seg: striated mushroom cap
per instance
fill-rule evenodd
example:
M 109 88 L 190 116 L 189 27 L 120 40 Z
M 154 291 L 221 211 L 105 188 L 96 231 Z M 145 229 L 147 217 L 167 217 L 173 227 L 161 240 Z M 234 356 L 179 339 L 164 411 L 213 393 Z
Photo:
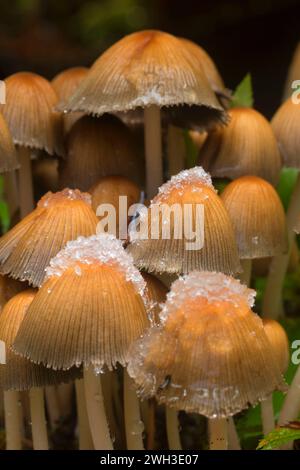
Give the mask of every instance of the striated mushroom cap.
M 1 173 L 5 172 L 12 171 L 18 168 L 19 166 L 17 159 L 16 153 L 11 134 L 3 116 L 0 111 L 0 171 Z

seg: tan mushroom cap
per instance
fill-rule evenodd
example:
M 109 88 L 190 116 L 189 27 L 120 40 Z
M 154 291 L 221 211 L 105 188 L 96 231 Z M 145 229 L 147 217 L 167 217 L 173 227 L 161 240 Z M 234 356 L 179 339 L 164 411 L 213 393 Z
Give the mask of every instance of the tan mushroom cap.
M 0 274 L 0 311 L 9 300 L 17 294 L 28 287 L 27 284 L 9 277 Z
M 62 71 L 58 74 L 52 79 L 51 84 L 57 95 L 59 101 L 64 101 L 68 99 L 72 96 L 82 81 L 86 76 L 88 72 L 88 68 L 84 67 L 73 67 Z M 82 117 L 82 113 L 71 113 L 63 115 L 64 127 L 65 134 L 69 131 L 74 123 L 81 117 Z
M 0 238 L 0 271 L 22 281 L 27 280 L 32 286 L 39 286 L 43 281 L 45 274 L 45 269 L 49 264 L 50 260 L 64 247 L 69 240 L 75 240 L 79 235 L 88 236 L 95 233 L 98 220 L 91 206 L 90 195 L 76 190 L 66 189 L 60 192 L 54 193 L 49 192 L 41 198 L 35 210 Z
M 246 259 L 270 257 L 285 253 L 288 249 L 287 231 L 285 213 L 280 198 L 272 185 L 260 178 L 253 176 L 244 176 L 230 183 L 221 194 L 221 198 L 228 212 L 233 224 L 239 252 L 240 259 Z
M 283 103 L 277 111 L 272 119 L 271 124 L 279 145 L 280 150 L 282 154 L 285 167 L 297 168 L 300 169 L 300 105 L 296 104 L 290 99 L 289 99 Z
M 94 118 L 90 116 L 85 116 L 81 118 L 74 124 L 67 137 L 66 145 L 67 151 L 67 158 L 62 162 L 59 171 L 60 187 L 71 187 L 80 189 L 86 191 L 103 176 L 120 175 L 131 179 L 137 183 L 142 182 L 144 178 L 144 172 L 143 161 L 139 153 L 135 144 L 134 137 L 125 124 L 115 116 L 106 115 L 99 118 Z
M 284 382 L 276 363 L 272 359 L 271 347 L 264 330 L 261 319 L 251 311 L 254 293 L 234 279 L 219 273 L 194 272 L 174 282 L 160 316 L 162 322 L 160 326 L 149 329 L 131 348 L 128 372 L 134 379 L 141 397 L 155 396 L 159 403 L 164 403 L 171 407 L 189 412 L 196 412 L 209 418 L 219 418 L 233 415 L 263 399 L 274 390 L 284 388 Z
M 35 296 L 36 292 L 32 289 L 28 289 L 14 296 L 5 306 L 0 314 L 0 340 L 5 342 L 6 350 L 6 364 L 0 364 L 0 388 L 7 390 L 27 390 L 34 387 L 40 387 L 62 383 L 66 383 L 82 377 L 82 370 L 75 367 L 67 371 L 55 371 L 40 365 L 36 365 L 16 354 L 10 349 L 14 341 L 20 327 L 26 315 L 28 308 Z
M 281 372 L 283 374 L 287 371 L 289 363 L 289 343 L 287 335 L 283 327 L 276 321 L 272 319 L 267 319 L 262 319 L 265 332 L 271 345 L 273 353 L 273 360 L 275 360 L 278 365 Z
M 0 173 L 5 172 L 12 171 L 18 168 L 19 166 L 17 159 L 16 153 L 11 134 L 3 116 L 0 111 Z
M 151 306 L 151 310 L 150 314 L 152 319 L 154 323 L 159 324 L 159 314 L 161 310 L 161 304 L 165 301 L 168 290 L 166 286 L 158 279 L 154 275 L 144 272 L 143 271 L 142 275 L 146 283 L 147 289 L 147 295 Z
M 229 111 L 230 121 L 227 127 L 220 127 L 210 133 L 207 138 L 204 145 L 201 149 L 198 162 L 214 177 L 223 177 L 233 179 L 237 178 L 241 176 L 254 175 L 263 178 L 275 186 L 278 183 L 281 166 L 281 157 L 275 136 L 270 124 L 263 115 L 251 108 L 234 108 Z
M 145 283 L 139 272 L 133 265 L 132 260 L 125 252 L 120 241 L 104 234 L 87 238 L 81 237 L 72 242 L 53 259 L 47 271 L 47 278 L 37 294 L 20 329 L 14 345 L 15 350 L 36 363 L 41 363 L 56 369 L 67 369 L 74 365 L 94 366 L 101 369 L 106 366 L 111 370 L 118 363 L 125 366 L 129 347 L 145 330 L 149 325 L 144 297 Z
M 126 249 L 132 254 L 137 266 L 150 272 L 187 273 L 194 270 L 220 271 L 229 274 L 238 272 L 240 268 L 238 253 L 232 223 L 222 201 L 213 188 L 209 175 L 200 167 L 196 167 L 190 170 L 185 170 L 173 177 L 159 189 L 158 195 L 152 201 L 147 213 L 140 216 L 141 225 L 145 225 L 147 235 L 146 239 L 134 239 L 135 234 L 130 234 L 131 242 Z M 191 243 L 191 237 L 186 236 L 188 224 L 186 220 L 190 221 L 194 230 L 196 226 L 196 217 L 200 216 L 197 223 L 197 232 L 203 226 L 201 218 L 197 209 L 204 205 L 204 242 L 203 247 L 187 247 L 187 243 Z M 169 212 L 176 203 L 175 217 L 170 216 L 170 223 L 168 223 L 167 214 L 162 215 L 165 207 Z M 177 223 L 179 232 L 175 237 L 174 221 L 179 222 L 179 216 L 183 222 L 181 228 Z M 158 238 L 153 238 L 151 234 L 158 226 Z M 190 207 L 189 212 L 185 215 L 188 207 Z M 200 232 L 197 237 L 200 239 Z
M 57 97 L 55 92 L 51 85 L 46 79 L 39 75 L 28 72 L 18 72 L 5 79 L 6 89 L 6 104 L 0 106 L 2 112 L 10 130 L 15 144 L 34 149 L 41 149 L 47 151 L 51 156 L 55 153 L 58 155 L 63 155 L 62 136 L 62 115 L 54 110 L 57 103 Z
M 78 89 L 68 102 L 61 105 L 63 109 L 70 111 L 80 111 L 98 115 L 120 111 L 128 111 L 139 107 L 143 108 L 152 105 L 162 106 L 193 105 L 205 108 L 210 112 L 212 120 L 223 120 L 225 115 L 223 108 L 220 106 L 210 85 L 201 64 L 195 60 L 188 47 L 179 39 L 169 34 L 158 31 L 150 30 L 137 32 L 124 37 L 107 50 L 95 61 L 88 74 Z

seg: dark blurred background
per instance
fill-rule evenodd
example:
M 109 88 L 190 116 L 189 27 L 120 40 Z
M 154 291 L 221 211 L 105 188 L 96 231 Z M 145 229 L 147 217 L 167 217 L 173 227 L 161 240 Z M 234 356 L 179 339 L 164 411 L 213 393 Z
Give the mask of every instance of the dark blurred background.
M 64 0 L 6 0 L 0 2 L 0 79 L 19 70 L 31 70 L 42 74 L 51 79 L 59 71 L 67 67 L 78 65 L 90 65 L 101 52 L 124 35 L 137 30 L 149 28 L 161 29 L 174 34 L 192 39 L 206 49 L 215 61 L 228 88 L 234 88 L 248 71 L 252 74 L 254 91 L 255 107 L 270 117 L 278 106 L 280 101 L 288 66 L 297 43 L 300 38 L 299 18 L 300 0 L 250 0 L 240 1 L 218 0 L 203 1 L 175 0 Z

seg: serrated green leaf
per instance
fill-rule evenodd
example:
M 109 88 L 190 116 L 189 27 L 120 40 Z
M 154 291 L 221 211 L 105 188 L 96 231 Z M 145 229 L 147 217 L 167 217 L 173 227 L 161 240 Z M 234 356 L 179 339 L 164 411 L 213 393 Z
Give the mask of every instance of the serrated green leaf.
M 248 73 L 236 88 L 232 96 L 230 107 L 253 107 L 253 95 L 252 82 L 251 75 Z
M 286 444 L 295 440 L 300 439 L 300 429 L 294 429 L 290 427 L 281 427 L 275 429 L 272 431 L 260 441 L 257 447 L 257 450 L 268 450 L 277 449 Z

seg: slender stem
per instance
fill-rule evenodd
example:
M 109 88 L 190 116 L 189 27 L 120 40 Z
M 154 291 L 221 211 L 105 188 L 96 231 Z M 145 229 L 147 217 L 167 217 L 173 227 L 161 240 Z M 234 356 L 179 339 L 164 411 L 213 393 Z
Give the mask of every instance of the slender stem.
M 23 147 L 18 147 L 18 156 L 20 165 L 19 174 L 19 192 L 20 210 L 21 218 L 25 217 L 29 213 L 34 209 L 33 183 L 32 181 L 31 158 L 31 153 L 30 149 Z
M 275 426 L 274 412 L 273 407 L 273 396 L 271 393 L 271 395 L 261 402 L 261 413 L 263 432 L 264 436 L 266 435 L 273 430 L 274 430 Z
M 228 450 L 228 430 L 227 421 L 224 417 L 219 419 L 209 419 L 209 444 L 210 450 Z
M 103 374 L 101 378 L 103 395 L 104 399 L 105 409 L 110 431 L 112 436 L 113 436 L 117 442 L 120 438 L 120 427 L 122 427 L 117 424 L 114 406 L 114 399 L 113 395 L 114 391 L 114 382 L 118 380 L 117 370 L 107 371 Z
M 184 139 L 183 130 L 172 125 L 168 125 L 168 139 L 167 143 L 168 157 L 168 172 L 170 177 L 178 173 L 185 168 L 185 160 L 186 154 L 185 143 Z
M 90 367 L 84 370 L 84 379 L 86 403 L 91 433 L 95 450 L 112 450 L 113 448 L 106 416 L 102 391 L 101 381 L 100 377 L 95 375 L 94 368 L 90 366 Z
M 49 446 L 48 441 L 46 418 L 45 411 L 44 392 L 42 388 L 35 387 L 35 388 L 30 389 L 29 393 L 31 416 L 33 445 L 33 450 L 48 450 Z
M 84 383 L 83 379 L 75 381 L 76 396 L 77 410 L 78 421 L 79 435 L 79 450 L 94 450 L 93 444 L 88 418 L 86 404 Z
M 166 421 L 167 435 L 169 447 L 170 450 L 180 450 L 182 449 L 179 431 L 178 411 L 174 409 L 174 408 L 166 407 Z
M 139 400 L 133 387 L 133 380 L 129 376 L 126 370 L 124 370 L 124 405 L 125 425 L 127 448 L 129 450 L 144 450 L 143 437 L 144 425 L 141 420 Z
M 228 449 L 231 450 L 241 450 L 241 448 L 238 434 L 237 433 L 235 425 L 234 420 L 231 416 L 229 419 L 228 417 Z
M 46 406 L 50 424 L 51 429 L 54 430 L 57 428 L 60 418 L 60 410 L 58 397 L 57 393 L 56 386 L 46 386 L 45 389 Z
M 293 229 L 298 217 L 300 213 L 300 172 L 298 175 L 296 184 L 292 195 L 287 213 L 287 225 L 289 248 L 288 253 L 274 257 L 271 262 L 262 306 L 262 312 L 264 317 L 277 319 L 280 314 L 282 299 L 282 289 L 283 283 L 287 269 L 291 251 L 292 244 L 295 236 Z
M 250 259 L 241 259 L 240 262 L 243 270 L 242 273 L 239 274 L 240 281 L 244 284 L 248 286 L 250 286 L 251 279 L 252 265 L 252 260 Z
M 144 111 L 144 135 L 145 145 L 146 173 L 146 186 L 147 198 L 151 199 L 156 194 L 159 187 L 163 182 L 163 173 L 162 150 L 162 143 L 161 124 L 160 109 L 158 106 L 152 105 L 153 106 L 146 107 Z
M 20 407 L 19 392 L 15 391 L 4 391 L 4 411 L 5 419 L 6 441 L 6 450 L 22 450 L 22 441 L 20 421 Z
M 148 422 L 147 431 L 147 450 L 154 450 L 155 446 L 155 417 L 156 405 L 155 400 L 156 399 L 152 398 L 148 400 L 148 415 L 147 424 Z
M 300 365 L 298 368 L 289 389 L 279 416 L 278 425 L 284 425 L 291 421 L 297 419 L 300 411 Z

